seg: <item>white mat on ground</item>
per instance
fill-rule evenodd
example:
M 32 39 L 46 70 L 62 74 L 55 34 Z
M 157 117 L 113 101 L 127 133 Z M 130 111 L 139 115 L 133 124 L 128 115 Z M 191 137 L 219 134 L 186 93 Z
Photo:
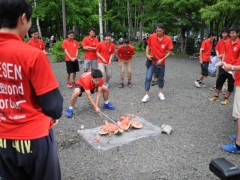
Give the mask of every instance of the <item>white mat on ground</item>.
M 152 136 L 156 136 L 160 134 L 161 132 L 161 128 L 157 126 L 154 125 L 143 118 L 139 117 L 135 117 L 134 119 L 141 122 L 144 128 L 140 129 L 132 129 L 126 132 L 125 132 L 121 135 L 113 135 L 115 134 L 110 135 L 102 136 L 98 134 L 98 132 L 102 127 L 103 126 L 91 129 L 82 130 L 78 130 L 78 133 L 91 145 L 96 149 L 99 151 L 104 151 L 118 146 L 122 146 L 123 144 L 127 144 L 138 139 Z

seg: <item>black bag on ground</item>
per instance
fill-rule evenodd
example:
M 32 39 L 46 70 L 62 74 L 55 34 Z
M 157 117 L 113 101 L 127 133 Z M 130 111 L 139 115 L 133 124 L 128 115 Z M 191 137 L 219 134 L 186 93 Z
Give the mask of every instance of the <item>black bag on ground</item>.
M 212 160 L 209 165 L 209 169 L 218 177 L 222 180 L 239 180 L 240 178 L 240 169 L 236 166 L 225 159 L 223 158 L 219 158 Z

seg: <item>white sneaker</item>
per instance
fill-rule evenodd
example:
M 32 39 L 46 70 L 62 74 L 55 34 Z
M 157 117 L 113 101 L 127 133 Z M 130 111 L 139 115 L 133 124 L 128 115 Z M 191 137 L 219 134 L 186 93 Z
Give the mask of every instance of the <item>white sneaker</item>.
M 161 100 L 165 100 L 165 97 L 163 93 L 159 93 L 158 96 L 159 99 Z
M 149 101 L 149 95 L 146 94 L 142 99 L 142 103 L 143 102 L 145 103 Z
M 198 80 L 194 82 L 196 86 L 196 87 L 201 88 L 202 86 L 200 81 Z

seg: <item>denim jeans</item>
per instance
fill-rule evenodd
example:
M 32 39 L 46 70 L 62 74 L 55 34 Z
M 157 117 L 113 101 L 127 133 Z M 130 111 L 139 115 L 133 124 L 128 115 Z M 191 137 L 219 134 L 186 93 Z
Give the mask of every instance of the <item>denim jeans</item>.
M 164 81 L 165 69 L 165 65 L 154 65 L 152 64 L 147 70 L 146 74 L 145 85 L 145 91 L 149 91 L 151 83 L 152 77 L 156 69 L 157 70 L 159 71 L 158 77 L 157 77 L 159 81 L 158 86 L 159 88 L 163 88 L 164 86 Z

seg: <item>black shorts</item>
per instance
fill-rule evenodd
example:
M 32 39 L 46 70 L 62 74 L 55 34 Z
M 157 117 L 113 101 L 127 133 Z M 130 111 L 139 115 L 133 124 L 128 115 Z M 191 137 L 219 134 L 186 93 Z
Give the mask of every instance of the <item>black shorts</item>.
M 0 139 L 3 144 L 0 148 L 0 166 L 2 173 L 3 179 L 11 179 L 32 180 L 30 179 L 39 180 L 57 180 L 61 179 L 60 165 L 57 151 L 56 147 L 56 143 L 53 135 L 53 131 L 51 128 L 49 131 L 49 135 L 44 137 L 32 140 L 12 140 Z
M 67 73 L 69 74 L 77 72 L 79 72 L 79 66 L 78 61 L 72 61 L 74 62 L 70 61 L 66 61 L 66 65 Z
M 202 69 L 201 75 L 206 76 L 207 77 L 209 72 L 208 71 L 209 62 L 203 62 L 201 65 L 201 71 Z
M 79 97 L 83 96 L 82 95 L 82 92 L 86 92 L 85 91 L 81 85 L 77 84 L 75 84 L 75 88 L 79 88 L 81 90 L 81 94 L 80 92 Z M 98 87 L 97 87 L 92 90 L 90 90 L 91 94 L 94 94 L 96 91 L 97 93 Z

